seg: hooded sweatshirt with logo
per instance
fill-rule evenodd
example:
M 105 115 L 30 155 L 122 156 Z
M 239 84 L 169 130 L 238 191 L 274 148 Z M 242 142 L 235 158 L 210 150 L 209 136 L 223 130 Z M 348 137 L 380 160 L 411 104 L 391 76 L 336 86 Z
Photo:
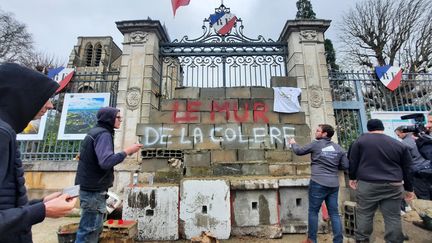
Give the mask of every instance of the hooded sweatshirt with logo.
M 55 92 L 59 86 L 56 82 L 44 75 L 36 71 L 21 66 L 16 64 L 7 63 L 0 65 L 0 242 L 6 242 L 23 243 L 32 242 L 31 230 L 31 226 L 44 220 L 45 216 L 45 206 L 42 200 L 29 201 L 27 197 L 27 192 L 25 186 L 24 171 L 16 141 L 16 134 L 22 132 L 27 125 L 36 115 L 47 101 Z

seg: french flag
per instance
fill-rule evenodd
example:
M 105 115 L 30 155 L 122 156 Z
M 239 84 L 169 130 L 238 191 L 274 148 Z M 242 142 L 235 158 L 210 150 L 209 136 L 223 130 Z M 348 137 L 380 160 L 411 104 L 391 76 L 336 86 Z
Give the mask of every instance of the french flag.
M 392 91 L 393 91 L 400 85 L 402 77 L 402 69 L 399 67 L 395 67 L 388 65 L 384 66 L 376 66 L 375 69 L 376 74 L 378 78 L 386 87 Z
M 237 18 L 234 14 L 221 12 L 222 13 L 219 13 L 211 14 L 209 19 L 210 23 L 218 34 L 223 35 L 227 35 L 235 24 Z
M 57 93 L 64 89 L 68 83 L 69 83 L 72 78 L 74 74 L 74 70 L 75 69 L 71 68 L 57 67 L 59 68 L 50 69 L 48 72 L 47 76 L 55 81 L 59 83 L 60 87 L 57 89 L 56 93 Z

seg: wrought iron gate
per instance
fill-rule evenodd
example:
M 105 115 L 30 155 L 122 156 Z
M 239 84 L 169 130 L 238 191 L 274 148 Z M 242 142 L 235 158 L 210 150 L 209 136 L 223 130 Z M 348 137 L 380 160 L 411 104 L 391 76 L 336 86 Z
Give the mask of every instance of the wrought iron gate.
M 241 19 L 237 19 L 233 28 L 228 34 L 222 35 L 216 31 L 208 18 L 203 21 L 203 35 L 195 39 L 190 39 L 186 36 L 179 40 L 175 40 L 168 43 L 162 43 L 160 49 L 160 54 L 162 58 L 162 76 L 161 87 L 169 90 L 171 89 L 163 86 L 169 84 L 168 80 L 176 79 L 177 86 L 194 87 L 226 87 L 249 86 L 259 86 L 270 87 L 270 76 L 286 76 L 286 67 L 287 43 L 277 42 L 260 36 L 256 39 L 252 39 L 245 36 L 243 32 L 244 27 Z M 230 9 L 222 5 L 216 9 L 216 13 L 230 14 Z M 166 96 L 170 97 L 170 93 Z

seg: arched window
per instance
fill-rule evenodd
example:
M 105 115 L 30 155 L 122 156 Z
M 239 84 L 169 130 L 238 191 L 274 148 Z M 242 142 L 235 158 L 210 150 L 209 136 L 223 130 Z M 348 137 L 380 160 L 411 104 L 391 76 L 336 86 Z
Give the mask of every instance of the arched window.
M 88 43 L 85 49 L 85 66 L 92 66 L 93 52 L 93 47 L 91 43 Z
M 101 60 L 102 52 L 102 47 L 100 43 L 97 43 L 95 46 L 95 61 L 94 66 L 99 66 L 100 60 Z

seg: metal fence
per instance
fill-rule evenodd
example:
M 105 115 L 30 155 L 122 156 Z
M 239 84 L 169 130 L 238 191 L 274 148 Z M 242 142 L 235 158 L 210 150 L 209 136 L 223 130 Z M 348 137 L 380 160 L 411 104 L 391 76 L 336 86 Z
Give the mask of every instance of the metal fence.
M 368 72 L 329 72 L 330 85 L 332 92 L 333 103 L 336 121 L 336 126 L 339 142 L 342 146 L 346 148 L 362 133 L 366 130 L 365 124 L 372 111 L 427 111 L 431 109 L 432 93 L 432 73 L 407 73 L 403 74 L 401 83 L 397 89 L 391 91 L 384 86 L 378 79 L 374 73 Z
M 55 108 L 48 112 L 46 124 L 44 132 L 43 140 L 19 140 L 18 145 L 21 152 L 21 157 L 23 161 L 47 160 L 56 161 L 65 161 L 74 160 L 78 154 L 82 140 L 59 140 L 58 135 L 61 113 L 63 108 L 64 98 L 66 93 L 110 93 L 110 106 L 115 107 L 117 102 L 118 82 L 119 72 L 113 72 L 115 73 L 91 74 L 75 74 L 73 79 L 67 86 L 64 91 L 54 97 L 53 102 Z

